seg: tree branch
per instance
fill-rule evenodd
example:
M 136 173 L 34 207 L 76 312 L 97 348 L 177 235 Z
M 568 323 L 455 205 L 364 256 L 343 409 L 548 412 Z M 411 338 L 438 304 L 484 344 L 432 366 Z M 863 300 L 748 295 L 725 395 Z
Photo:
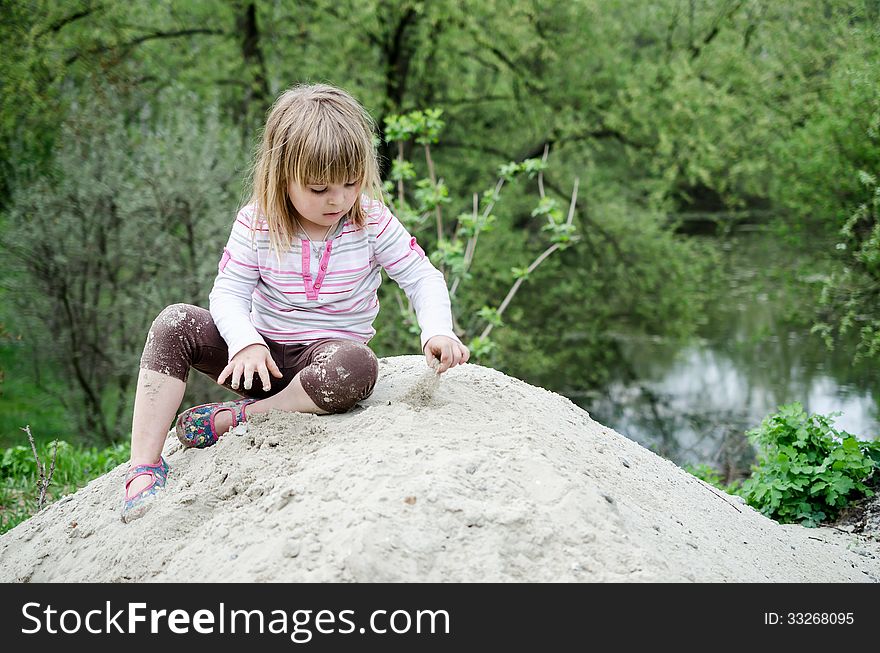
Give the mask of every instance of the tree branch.
M 243 99 L 244 114 L 250 101 L 255 100 L 264 108 L 268 103 L 269 91 L 265 63 L 260 43 L 260 33 L 257 23 L 255 2 L 249 2 L 242 13 L 237 16 L 237 27 L 240 32 L 241 40 L 241 52 L 246 66 L 253 67 L 254 71 L 253 85 L 249 86 L 248 91 Z
M 698 58 L 702 52 L 703 48 L 708 45 L 717 37 L 720 32 L 721 24 L 724 20 L 729 20 L 742 6 L 745 0 L 736 0 L 726 11 L 722 10 L 716 18 L 709 32 L 703 38 L 699 44 L 691 44 L 690 48 L 692 61 Z
M 429 177 L 433 187 L 436 191 L 438 185 L 433 160 L 430 153 L 430 145 L 425 143 L 424 147 L 427 166 L 429 173 Z M 439 202 L 435 207 L 435 213 L 437 233 L 438 243 L 443 237 L 443 226 L 442 215 Z
M 216 35 L 227 35 L 227 31 L 203 28 L 193 28 L 191 29 L 178 30 L 170 32 L 157 32 L 145 35 L 124 43 L 108 45 L 104 44 L 94 47 L 84 52 L 79 52 L 72 55 L 65 60 L 65 65 L 70 65 L 83 56 L 100 54 L 118 49 L 131 49 L 145 42 L 158 39 L 175 38 L 199 34 Z
M 90 15 L 96 11 L 96 8 L 90 8 L 70 15 L 63 18 L 50 25 L 35 35 L 35 39 L 40 39 L 51 32 L 57 33 L 65 26 Z
M 552 254 L 560 248 L 559 243 L 554 243 L 538 256 L 526 270 L 526 274 L 517 278 L 513 285 L 497 310 L 496 314 L 499 318 L 508 306 L 526 278 L 531 273 Z M 566 224 L 571 225 L 573 219 L 579 183 L 579 178 L 575 178 Z M 487 338 L 494 327 L 493 323 L 488 323 L 480 336 L 481 340 Z

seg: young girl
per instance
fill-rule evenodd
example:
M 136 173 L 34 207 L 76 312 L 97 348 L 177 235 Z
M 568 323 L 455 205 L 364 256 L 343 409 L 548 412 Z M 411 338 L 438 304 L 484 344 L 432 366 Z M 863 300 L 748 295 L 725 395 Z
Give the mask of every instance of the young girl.
M 366 344 L 375 333 L 372 324 L 379 310 L 377 291 L 381 281 L 380 265 L 400 285 L 415 307 L 427 364 L 439 362 L 438 373 L 467 361 L 470 353 L 453 332 L 449 298 L 443 275 L 430 263 L 423 250 L 381 201 L 380 181 L 373 139 L 374 124 L 361 105 L 343 90 L 326 85 L 299 86 L 282 94 L 271 109 L 253 171 L 253 193 L 250 203 L 238 212 L 210 296 L 210 310 L 180 303 L 165 308 L 151 325 L 142 357 L 134 406 L 130 467 L 126 477 L 122 518 L 126 523 L 142 515 L 166 482 L 169 467 L 161 455 L 166 433 L 183 397 L 189 370 L 195 368 L 243 397 L 239 400 L 195 406 L 177 416 L 174 429 L 185 447 L 206 447 L 251 415 L 275 409 L 323 414 L 344 412 L 371 394 L 378 375 L 378 361 Z

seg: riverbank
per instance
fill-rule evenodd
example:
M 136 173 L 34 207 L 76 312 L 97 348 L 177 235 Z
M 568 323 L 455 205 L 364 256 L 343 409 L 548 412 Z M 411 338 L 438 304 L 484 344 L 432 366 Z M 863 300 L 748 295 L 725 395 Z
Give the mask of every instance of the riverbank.
M 833 269 L 826 260 L 836 243 L 818 235 L 793 244 L 769 227 L 735 231 L 724 235 L 700 236 L 713 242 L 721 255 L 715 299 L 707 308 L 697 338 L 681 341 L 647 336 L 640 333 L 616 334 L 618 353 L 607 384 L 590 396 L 572 397 L 598 420 L 679 464 L 709 465 L 731 480 L 748 474 L 755 454 L 745 434 L 782 405 L 798 402 L 810 413 L 842 413 L 834 418 L 835 427 L 866 440 L 880 438 L 880 377 L 872 360 L 854 363 L 857 335 L 828 349 L 818 334 L 812 332 L 823 275 Z

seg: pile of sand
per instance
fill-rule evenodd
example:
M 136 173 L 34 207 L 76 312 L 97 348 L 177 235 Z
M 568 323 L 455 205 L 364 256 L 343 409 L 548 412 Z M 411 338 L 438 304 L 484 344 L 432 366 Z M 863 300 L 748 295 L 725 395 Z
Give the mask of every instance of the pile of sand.
M 228 435 L 209 450 L 182 450 L 173 438 L 165 446 L 171 472 L 165 493 L 144 518 L 125 526 L 119 519 L 123 465 L 0 537 L 0 581 L 831 581 L 877 581 L 880 577 L 880 546 L 875 540 L 840 531 L 779 525 L 601 424 L 563 397 L 477 365 L 464 365 L 435 378 L 419 356 L 382 359 L 375 395 L 348 414 L 322 417 L 279 413 L 254 418 L 243 435 Z

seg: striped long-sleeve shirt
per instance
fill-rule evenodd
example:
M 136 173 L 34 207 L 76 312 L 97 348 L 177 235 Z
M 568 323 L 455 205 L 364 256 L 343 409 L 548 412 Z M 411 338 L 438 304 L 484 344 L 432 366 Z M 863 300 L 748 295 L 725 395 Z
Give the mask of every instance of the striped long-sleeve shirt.
M 266 344 L 262 336 L 279 343 L 306 343 L 323 338 L 344 338 L 366 343 L 376 334 L 372 324 L 379 311 L 377 290 L 381 282 L 380 266 L 399 284 L 413 304 L 421 331 L 422 349 L 432 336 L 443 335 L 458 340 L 453 331 L 449 297 L 443 276 L 430 262 L 421 247 L 383 203 L 363 197 L 361 201 L 367 215 L 367 223 L 362 229 L 347 220 L 339 224 L 317 257 L 308 240 L 295 238 L 290 250 L 282 254 L 280 261 L 270 246 L 268 227 L 264 217 L 256 217 L 253 204 L 240 210 L 219 264 L 219 270 L 210 295 L 210 312 L 218 329 L 228 346 L 230 358 L 250 344 Z

